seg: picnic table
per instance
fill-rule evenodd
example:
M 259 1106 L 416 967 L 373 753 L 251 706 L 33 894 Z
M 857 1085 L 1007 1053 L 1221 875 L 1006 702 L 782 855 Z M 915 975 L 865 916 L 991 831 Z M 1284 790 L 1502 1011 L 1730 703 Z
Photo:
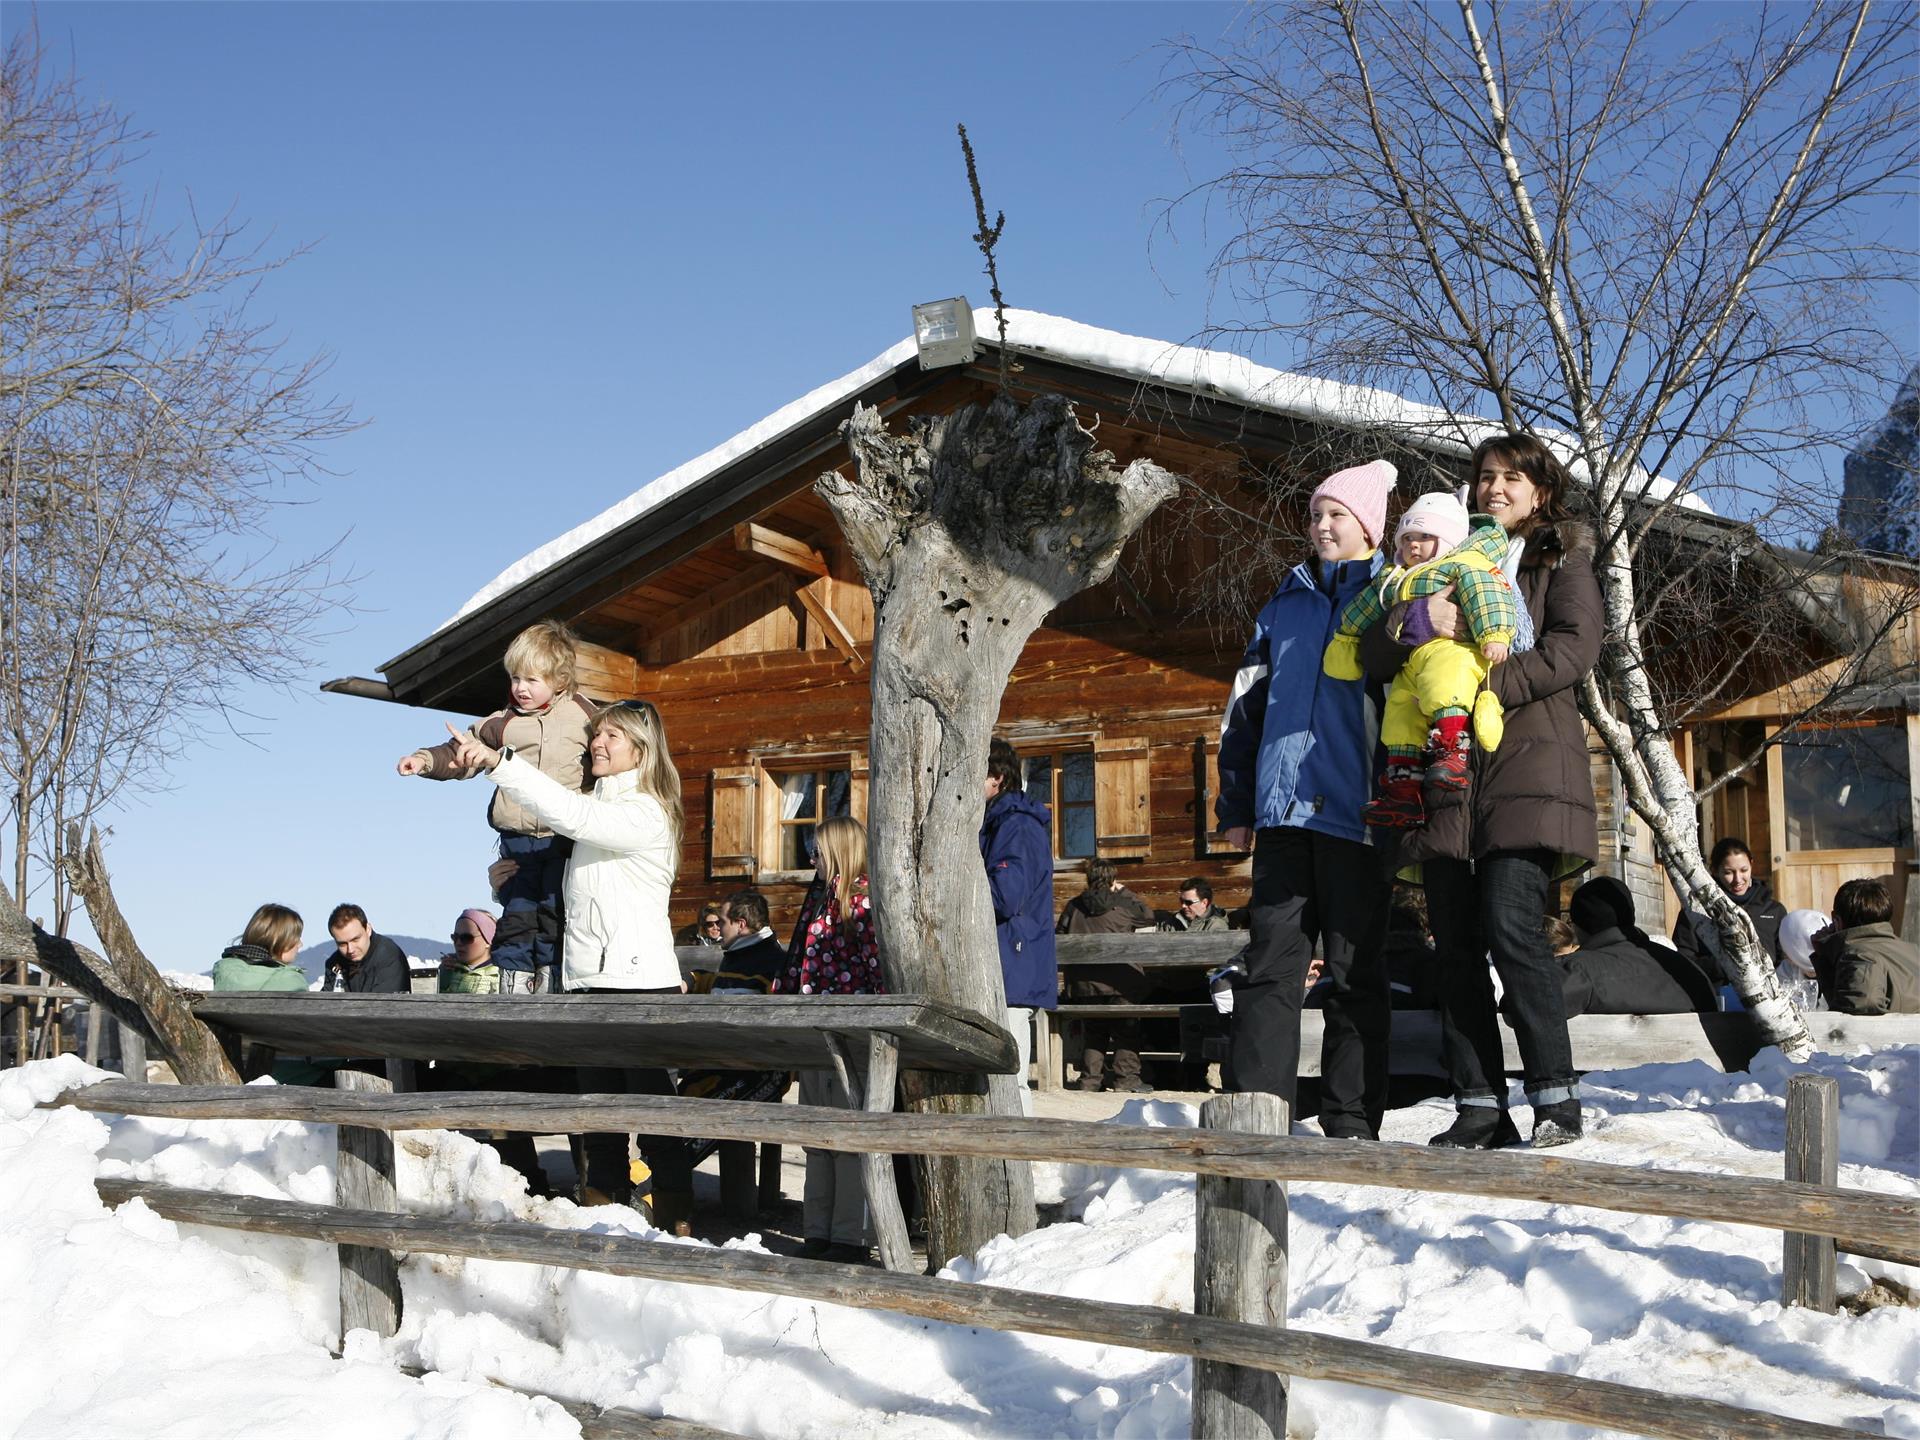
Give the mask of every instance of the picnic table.
M 890 995 L 797 996 L 582 993 L 528 996 L 250 992 L 203 994 L 190 1000 L 194 1011 L 234 1054 L 245 1041 L 291 1055 L 494 1063 L 507 1065 L 771 1071 L 814 1069 L 834 1071 L 848 1107 L 883 1113 L 893 1110 L 895 1077 L 903 1069 L 965 1074 L 1012 1074 L 1018 1061 L 1013 1039 L 1000 1025 L 964 1007 L 923 997 Z M 910 1269 L 912 1256 L 889 1155 L 866 1155 L 862 1165 L 883 1259 L 890 1269 Z M 869 1073 L 864 1096 L 851 1093 L 851 1063 L 864 1053 Z

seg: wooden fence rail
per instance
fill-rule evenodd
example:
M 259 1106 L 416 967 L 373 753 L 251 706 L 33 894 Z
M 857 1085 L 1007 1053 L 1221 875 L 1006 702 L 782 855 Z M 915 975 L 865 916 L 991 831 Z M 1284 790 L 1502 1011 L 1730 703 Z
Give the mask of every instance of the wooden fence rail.
M 550 1230 L 525 1223 L 435 1219 L 181 1189 L 141 1182 L 100 1179 L 96 1189 L 110 1205 L 137 1199 L 171 1220 L 355 1246 L 561 1266 L 675 1283 L 705 1285 L 908 1314 L 931 1320 L 1197 1357 L 1255 1369 L 1366 1386 L 1525 1419 L 1565 1421 L 1677 1440 L 1860 1437 L 1866 1433 L 1616 1383 L 1402 1351 L 1371 1343 L 1140 1306 L 1076 1299 L 729 1250 L 697 1248 L 600 1233 Z
M 826 1108 L 635 1096 L 547 1096 L 497 1092 L 374 1094 L 282 1087 L 186 1087 L 105 1082 L 68 1092 L 48 1104 L 117 1113 L 170 1117 L 292 1120 L 386 1129 L 509 1129 L 539 1134 L 619 1132 L 771 1142 L 858 1153 L 973 1155 L 1270 1180 L 1370 1185 L 1534 1201 L 1747 1225 L 1835 1238 L 1843 1248 L 1919 1264 L 1920 1198 L 1768 1179 L 1634 1168 L 1516 1152 L 1491 1155 L 1406 1145 L 1055 1120 L 873 1114 Z

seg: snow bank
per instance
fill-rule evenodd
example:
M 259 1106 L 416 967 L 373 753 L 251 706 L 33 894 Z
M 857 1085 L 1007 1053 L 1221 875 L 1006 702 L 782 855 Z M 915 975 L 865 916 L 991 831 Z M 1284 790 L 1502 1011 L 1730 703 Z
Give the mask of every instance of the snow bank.
M 169 1224 L 136 1203 L 108 1213 L 93 1195 L 97 1174 L 326 1203 L 331 1198 L 332 1127 L 263 1122 L 167 1122 L 31 1108 L 97 1073 L 68 1058 L 0 1075 L 0 1346 L 37 1357 L 0 1387 L 0 1437 L 174 1433 L 201 1436 L 562 1436 L 578 1430 L 558 1407 L 487 1388 L 488 1380 L 695 1420 L 753 1436 L 1187 1435 L 1191 1369 L 1185 1360 L 1092 1344 L 985 1332 L 800 1301 L 511 1264 L 416 1256 L 404 1262 L 405 1325 L 386 1343 L 358 1331 L 334 1360 L 337 1289 L 330 1247 Z M 1608 1379 L 1892 1434 L 1920 1436 L 1920 1310 L 1892 1307 L 1828 1317 L 1779 1306 L 1780 1236 L 1744 1227 L 1363 1187 L 1299 1184 L 1291 1190 L 1292 1325 L 1417 1350 Z M 1074 1218 L 1018 1240 L 1003 1237 L 947 1272 L 956 1278 L 1103 1300 L 1190 1307 L 1194 1218 L 1192 1180 L 1153 1172 L 1042 1165 L 1036 1187 Z M 1589 1076 L 1589 1136 L 1562 1154 L 1623 1164 L 1778 1176 L 1789 1065 L 1770 1055 L 1751 1074 L 1727 1076 L 1696 1063 Z M 430 1213 L 629 1233 L 672 1244 L 625 1209 L 532 1199 L 490 1150 L 453 1134 L 399 1136 L 399 1190 L 409 1206 Z M 1920 1046 L 1814 1060 L 1841 1083 L 1843 1184 L 1909 1195 L 1920 1192 Z M 1290 1431 L 1304 1437 L 1398 1434 L 1586 1437 L 1584 1426 L 1536 1426 L 1352 1387 L 1303 1380 L 1294 1386 Z M 1446 1123 L 1446 1107 L 1428 1105 L 1389 1114 L 1388 1139 L 1421 1141 Z M 1118 1117 L 1129 1124 L 1192 1125 L 1188 1106 L 1140 1100 Z M 1920 1285 L 1920 1274 L 1879 1264 L 1842 1265 L 1844 1284 L 1861 1290 L 1869 1271 Z M 428 1380 L 403 1377 L 399 1363 L 431 1368 Z

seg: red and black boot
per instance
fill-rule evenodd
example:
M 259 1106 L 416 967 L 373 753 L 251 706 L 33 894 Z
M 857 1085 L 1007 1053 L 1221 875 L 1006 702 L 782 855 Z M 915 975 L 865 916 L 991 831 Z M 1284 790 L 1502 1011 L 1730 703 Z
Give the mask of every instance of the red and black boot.
M 1469 717 L 1465 711 L 1451 711 L 1436 715 L 1429 736 L 1429 748 L 1426 759 L 1426 783 L 1436 789 L 1448 791 L 1465 791 L 1469 786 Z
M 1363 820 L 1367 825 L 1383 828 L 1417 828 L 1425 824 L 1426 814 L 1422 793 L 1422 773 L 1415 760 L 1391 757 L 1380 783 L 1377 797 L 1363 808 Z

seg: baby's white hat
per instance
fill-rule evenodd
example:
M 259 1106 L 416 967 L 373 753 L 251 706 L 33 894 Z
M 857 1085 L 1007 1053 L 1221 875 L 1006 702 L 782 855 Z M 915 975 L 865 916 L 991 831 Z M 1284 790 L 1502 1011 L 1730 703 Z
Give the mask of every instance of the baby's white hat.
M 1814 936 L 1832 923 L 1825 913 L 1812 909 L 1800 909 L 1788 913 L 1780 922 L 1778 940 L 1782 956 L 1803 974 L 1813 975 L 1812 954 Z
M 1444 554 L 1460 545 L 1467 537 L 1470 521 L 1466 506 L 1453 496 L 1444 492 L 1435 491 L 1422 494 L 1410 504 L 1399 520 L 1395 535 L 1395 544 L 1409 532 L 1432 535 L 1440 542 L 1439 551 Z

